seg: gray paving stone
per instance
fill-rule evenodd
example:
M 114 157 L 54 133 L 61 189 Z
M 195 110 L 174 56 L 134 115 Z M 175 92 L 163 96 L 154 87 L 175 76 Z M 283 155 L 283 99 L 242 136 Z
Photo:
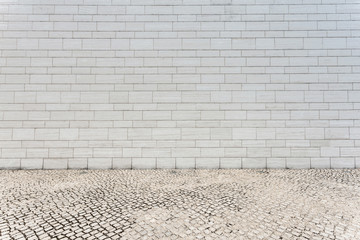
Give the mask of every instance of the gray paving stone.
M 302 170 L 250 169 L 234 170 L 227 170 L 41 170 L 14 171 L 8 170 L 0 171 L 0 239 L 181 239 L 302 239 L 341 239 L 360 239 L 360 170 L 336 170 L 324 169 Z

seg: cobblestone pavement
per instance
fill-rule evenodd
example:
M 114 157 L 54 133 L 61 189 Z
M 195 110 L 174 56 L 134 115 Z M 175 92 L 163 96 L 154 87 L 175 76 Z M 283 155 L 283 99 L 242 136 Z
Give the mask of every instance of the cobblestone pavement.
M 360 170 L 106 170 L 84 170 L 46 171 L 0 171 L 0 239 L 267 239 L 352 239 L 360 239 Z

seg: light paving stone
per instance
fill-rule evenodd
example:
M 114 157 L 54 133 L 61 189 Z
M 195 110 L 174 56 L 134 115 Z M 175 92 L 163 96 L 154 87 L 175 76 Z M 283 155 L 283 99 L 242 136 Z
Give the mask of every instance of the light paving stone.
M 359 201 L 360 197 L 359 180 L 359 170 L 281 170 L 249 169 L 247 170 L 84 170 L 0 171 L 0 206 L 0 239 L 195 239 L 242 239 L 247 240 L 276 239 L 358 239 L 360 235 L 359 220 Z

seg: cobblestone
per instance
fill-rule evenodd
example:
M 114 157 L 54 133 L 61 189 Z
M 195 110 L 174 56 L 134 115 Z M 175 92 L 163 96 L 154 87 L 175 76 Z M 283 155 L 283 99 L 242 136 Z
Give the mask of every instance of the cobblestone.
M 190 239 L 297 239 L 301 240 L 312 239 L 360 239 L 360 170 L 246 170 L 242 170 L 118 170 L 12 171 L 0 171 L 0 239 Z

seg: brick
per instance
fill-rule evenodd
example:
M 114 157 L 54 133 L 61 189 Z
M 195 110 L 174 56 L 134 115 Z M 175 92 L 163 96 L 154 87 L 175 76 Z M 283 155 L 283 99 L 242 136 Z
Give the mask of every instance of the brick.
M 210 47 L 210 40 L 206 39 L 184 39 L 182 42 L 182 48 L 185 49 L 209 49 Z
M 135 169 L 151 169 L 156 168 L 156 158 L 132 158 L 132 168 Z
M 12 139 L 15 140 L 34 140 L 34 129 L 27 129 L 24 128 L 20 129 L 13 129 L 13 135 Z
M 68 162 L 68 168 L 71 169 L 87 169 L 88 165 L 87 160 L 86 158 L 74 158 L 73 160 Z
M 342 157 L 338 158 L 331 158 L 331 168 L 338 169 L 338 168 L 342 169 L 351 168 L 349 169 L 355 168 L 355 162 L 354 158 L 350 157 L 346 158 L 347 157 Z
M 347 128 L 326 128 L 325 131 L 325 139 L 348 139 L 349 137 L 349 129 Z
M 232 158 L 226 157 L 228 158 L 221 158 L 220 161 L 220 168 L 224 169 L 231 168 L 229 169 L 234 168 L 239 168 L 243 167 L 241 165 L 241 159 L 237 158 Z
M 90 129 L 90 128 L 88 129 L 80 129 L 79 132 L 79 139 L 82 140 L 106 140 L 108 137 L 108 129 L 102 128 L 94 128 Z
M 0 140 L 11 140 L 13 135 L 13 130 L 11 129 L 0 129 Z M 19 130 L 16 130 L 17 133 L 16 136 L 19 137 L 19 132 L 20 134 Z M 20 136 L 21 138 L 21 133 Z
M 174 169 L 175 167 L 175 158 L 157 158 L 157 160 L 156 167 L 160 169 Z
M 286 167 L 286 159 L 284 158 L 268 158 L 267 161 L 267 168 L 269 168 L 282 169 Z
M 84 50 L 102 50 L 109 49 L 111 44 L 110 40 L 106 39 L 84 39 L 82 45 Z
M 287 158 L 286 161 L 286 167 L 292 169 L 299 169 L 310 168 L 310 159 L 308 158 Z
M 256 129 L 254 128 L 233 128 L 233 132 L 232 133 L 233 139 L 256 139 Z
M 111 169 L 112 167 L 112 158 L 89 158 L 88 161 L 88 168 L 91 169 Z
M 15 159 L 1 158 L 0 161 L 0 169 L 11 169 L 15 170 L 16 169 L 20 169 L 21 164 L 20 159 Z
M 331 164 L 330 166 L 330 158 L 311 158 L 311 168 L 330 168 Z
M 210 129 L 206 128 L 183 128 L 181 132 L 182 135 L 182 139 L 210 139 Z
M 45 158 L 44 161 L 44 165 L 43 163 L 44 169 L 67 169 L 67 159 L 63 158 Z
M 173 128 L 158 128 L 152 130 L 152 135 L 153 139 L 160 140 L 171 140 L 180 139 L 181 137 L 181 129 Z
M 266 168 L 266 159 L 264 158 L 242 158 L 242 167 L 245 168 Z
M 113 158 L 113 168 L 118 169 L 127 169 L 131 168 L 132 164 L 131 163 L 131 158 Z
M 66 0 L 61 4 L 47 4 L 43 1 L 22 3 L 18 1 L 3 1 L 0 7 L 0 124 L 1 168 L 19 169 L 58 168 L 198 168 L 328 168 L 359 167 L 360 113 L 359 54 L 360 46 L 358 8 L 354 1 L 282 1 L 278 4 L 271 4 L 265 1 L 211 0 L 194 1 L 186 0 L 102 0 Z
M 42 169 L 43 167 L 43 158 L 23 158 L 25 159 L 21 159 L 21 169 L 30 169 L 28 170 L 35 169 Z
M 154 48 L 154 44 L 152 39 L 131 39 L 130 42 L 130 49 L 145 50 L 150 50 Z
M 50 129 L 35 129 L 35 140 L 59 140 L 59 129 L 54 129 L 48 128 Z
M 173 102 L 171 103 L 181 102 L 181 92 L 154 92 L 153 95 L 153 101 L 156 102 L 164 103 L 171 102 L 169 103 Z
M 302 102 L 304 98 L 304 92 L 298 91 L 280 91 L 276 92 L 276 101 L 279 102 Z
M 215 168 L 215 169 L 219 168 L 220 165 L 219 158 L 196 158 L 196 168 L 198 169 L 207 168 L 207 169 L 211 168 Z

